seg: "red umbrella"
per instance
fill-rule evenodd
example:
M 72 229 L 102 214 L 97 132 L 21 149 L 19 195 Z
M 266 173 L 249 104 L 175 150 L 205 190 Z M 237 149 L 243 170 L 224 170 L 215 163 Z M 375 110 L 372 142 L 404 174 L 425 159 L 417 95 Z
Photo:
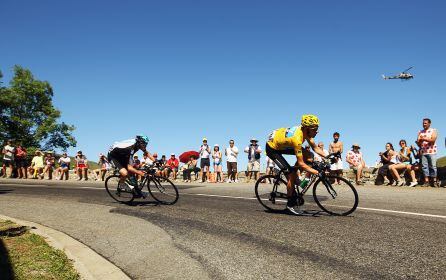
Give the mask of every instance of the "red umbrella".
M 191 156 L 194 156 L 197 160 L 199 157 L 199 152 L 193 151 L 189 151 L 182 153 L 179 157 L 180 162 L 185 163 L 189 162 Z

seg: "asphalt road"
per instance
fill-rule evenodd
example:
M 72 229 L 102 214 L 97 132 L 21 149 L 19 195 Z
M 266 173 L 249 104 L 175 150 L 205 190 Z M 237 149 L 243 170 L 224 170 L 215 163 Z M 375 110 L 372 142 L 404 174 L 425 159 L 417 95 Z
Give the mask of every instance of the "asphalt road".
M 446 189 L 372 187 L 368 186 L 359 188 L 360 208 L 350 217 L 334 217 L 318 212 L 317 206 L 309 204 L 305 207 L 312 215 L 296 216 L 266 212 L 254 198 L 253 186 L 180 186 L 180 199 L 175 206 L 158 206 L 150 199 L 134 206 L 119 205 L 111 200 L 100 185 L 90 184 L 24 181 L 24 185 L 17 185 L 18 181 L 1 181 L 0 186 L 0 213 L 30 220 L 36 215 L 37 222 L 45 223 L 45 215 L 36 210 L 57 204 L 62 218 L 58 221 L 54 219 L 46 223 L 73 236 L 110 259 L 135 279 L 165 278 L 264 279 L 444 279 L 446 274 Z M 90 233 L 77 226 L 68 227 L 67 211 L 62 211 L 64 207 L 70 207 L 73 217 L 82 209 L 107 206 L 109 222 L 113 222 L 113 217 L 126 218 L 138 218 L 140 224 L 154 225 L 169 235 L 176 249 L 185 256 L 181 266 L 197 266 L 195 271 L 188 275 L 171 273 L 169 277 L 162 277 L 163 271 L 158 270 L 157 276 L 150 273 L 153 263 L 146 264 L 137 274 L 134 267 L 139 264 L 137 256 L 132 262 L 133 267 L 128 263 L 129 254 L 137 255 L 148 249 L 137 243 L 126 247 L 127 255 L 111 254 L 104 245 L 95 238 L 86 238 L 88 234 L 95 235 L 95 228 L 100 226 L 93 216 L 82 221 Z M 164 264 L 166 275 L 169 268 L 180 262 L 166 254 L 157 259 Z M 109 243 L 118 242 L 109 236 L 105 234 L 97 238 L 107 239 Z M 135 227 L 134 231 L 137 236 L 146 234 Z M 114 230 L 120 232 L 119 223 Z M 99 223 L 107 225 L 107 220 Z M 130 227 L 122 224 L 122 229 Z

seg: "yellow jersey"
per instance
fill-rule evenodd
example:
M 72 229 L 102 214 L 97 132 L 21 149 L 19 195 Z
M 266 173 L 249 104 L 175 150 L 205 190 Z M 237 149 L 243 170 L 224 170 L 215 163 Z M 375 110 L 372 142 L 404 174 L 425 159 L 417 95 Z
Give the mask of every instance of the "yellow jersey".
M 293 149 L 296 155 L 297 156 L 302 155 L 302 145 L 304 141 L 303 133 L 300 126 L 296 126 L 289 128 L 280 128 L 275 130 L 270 134 L 267 142 L 270 147 L 276 150 L 284 150 Z

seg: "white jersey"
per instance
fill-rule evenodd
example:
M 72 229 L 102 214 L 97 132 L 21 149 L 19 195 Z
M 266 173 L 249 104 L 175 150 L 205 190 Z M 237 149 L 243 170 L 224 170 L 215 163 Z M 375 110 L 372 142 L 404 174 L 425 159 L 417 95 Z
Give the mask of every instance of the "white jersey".
M 111 157 L 118 158 L 130 158 L 134 155 L 137 150 L 135 150 L 136 139 L 128 139 L 130 140 L 119 141 L 121 142 L 116 142 L 111 146 L 109 150 L 109 154 Z
M 120 149 L 124 149 L 128 148 L 132 146 L 136 143 L 136 140 L 134 139 L 129 139 L 127 140 L 116 142 L 111 146 L 110 151 L 116 148 Z

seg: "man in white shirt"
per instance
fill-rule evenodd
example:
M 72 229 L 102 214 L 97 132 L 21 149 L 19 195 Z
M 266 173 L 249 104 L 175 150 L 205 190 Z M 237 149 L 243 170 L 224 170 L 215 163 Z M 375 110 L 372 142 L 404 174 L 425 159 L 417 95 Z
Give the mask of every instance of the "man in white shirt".
M 244 150 L 245 153 L 248 153 L 248 163 L 247 170 L 248 172 L 246 180 L 247 182 L 248 183 L 252 177 L 253 173 L 254 175 L 254 179 L 257 180 L 260 169 L 260 159 L 262 150 L 258 144 L 258 140 L 254 138 L 250 139 L 251 144 L 247 147 Z
M 207 143 L 207 139 L 203 137 L 203 143 L 200 148 L 200 155 L 201 159 L 200 164 L 201 169 L 200 174 L 202 181 L 200 182 L 204 183 L 207 180 L 209 182 L 210 159 L 211 150 L 208 144 Z
M 13 170 L 13 166 L 14 160 L 15 149 L 12 145 L 12 141 L 8 140 L 2 151 L 3 155 L 3 165 L 2 167 L 3 177 L 11 178 Z M 7 168 L 9 168 L 9 171 L 7 171 Z
M 230 146 L 225 149 L 225 154 L 227 158 L 228 179 L 227 180 L 228 183 L 237 182 L 236 178 L 237 170 L 237 157 L 239 152 L 237 147 L 234 144 L 234 140 L 230 140 L 229 143 Z

